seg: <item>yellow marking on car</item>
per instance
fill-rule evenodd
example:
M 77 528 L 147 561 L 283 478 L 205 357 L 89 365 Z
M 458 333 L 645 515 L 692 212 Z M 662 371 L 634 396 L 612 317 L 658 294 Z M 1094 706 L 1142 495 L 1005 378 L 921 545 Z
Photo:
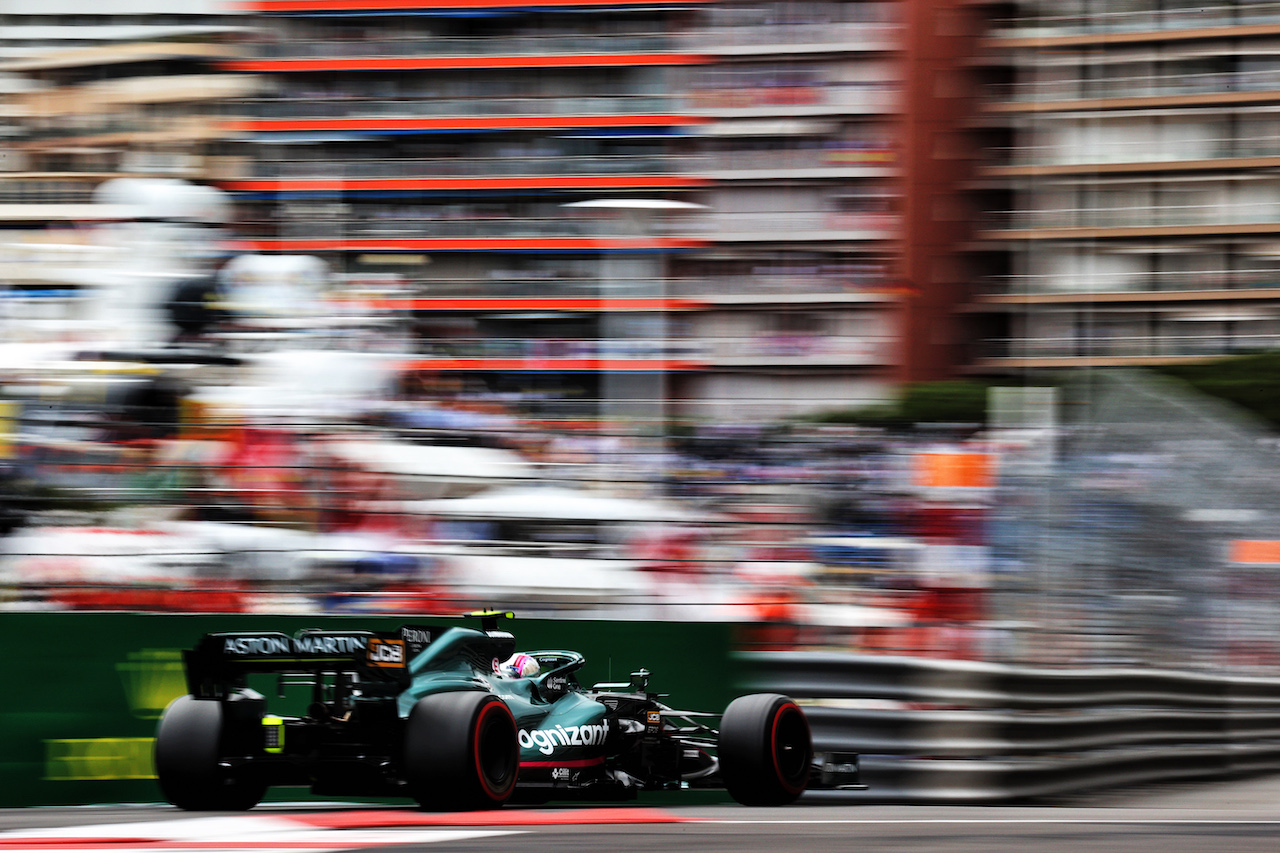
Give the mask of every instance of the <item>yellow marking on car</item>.
M 265 715 L 262 719 L 264 738 L 264 751 L 271 754 L 283 754 L 285 731 L 283 718 L 273 715 Z

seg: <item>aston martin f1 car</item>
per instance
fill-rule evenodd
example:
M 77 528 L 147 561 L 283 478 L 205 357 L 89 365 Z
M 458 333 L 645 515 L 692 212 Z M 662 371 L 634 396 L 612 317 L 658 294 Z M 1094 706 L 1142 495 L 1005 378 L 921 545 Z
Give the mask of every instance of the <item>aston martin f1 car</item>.
M 514 654 L 515 637 L 498 626 L 498 614 L 484 613 L 480 628 L 411 625 L 392 632 L 305 630 L 293 636 L 272 632 L 207 634 L 184 655 L 189 693 L 171 703 L 158 725 L 154 761 L 164 797 L 187 810 L 245 810 L 259 803 L 270 786 L 304 786 L 324 796 L 409 796 L 426 809 L 475 809 L 556 799 L 623 800 L 641 791 L 723 786 L 736 800 L 749 805 L 779 805 L 795 801 L 808 786 L 856 787 L 856 754 L 814 755 L 806 716 L 796 703 L 779 694 L 752 694 L 735 699 L 722 714 L 676 710 L 650 691 L 648 671 L 633 672 L 629 682 L 580 687 L 575 676 L 586 660 L 578 652 L 559 650 L 526 652 L 537 662 L 537 676 L 513 678 L 502 674 L 500 663 Z M 279 684 L 310 690 L 306 712 L 291 716 L 268 713 L 266 696 L 249 686 L 254 673 L 273 673 Z

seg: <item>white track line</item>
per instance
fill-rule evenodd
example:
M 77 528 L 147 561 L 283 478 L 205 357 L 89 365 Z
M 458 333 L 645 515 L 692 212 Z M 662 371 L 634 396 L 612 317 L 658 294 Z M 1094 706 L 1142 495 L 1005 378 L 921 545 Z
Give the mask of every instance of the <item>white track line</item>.
M 79 849 L 91 841 L 97 850 L 118 853 L 135 850 L 166 851 L 198 851 L 202 853 L 242 853 L 266 849 L 274 853 L 324 853 L 358 848 L 415 843 L 447 842 L 516 834 L 518 830 L 478 828 L 320 829 L 287 818 L 263 815 L 259 816 L 206 817 L 174 820 L 54 827 L 0 832 L 0 852 L 27 850 L 53 851 Z
M 862 819 L 732 819 L 708 818 L 693 820 L 692 824 L 777 825 L 1002 825 L 1055 824 L 1144 825 L 1188 824 L 1193 825 L 1246 824 L 1261 825 L 1280 825 L 1280 818 L 1096 818 L 1081 817 L 1077 818 L 919 818 L 885 819 L 872 818 Z

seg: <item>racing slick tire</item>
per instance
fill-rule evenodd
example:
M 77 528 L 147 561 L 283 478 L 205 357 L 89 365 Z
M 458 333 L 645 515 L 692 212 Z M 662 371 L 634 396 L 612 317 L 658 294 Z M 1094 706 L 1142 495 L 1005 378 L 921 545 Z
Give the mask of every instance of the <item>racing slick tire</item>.
M 154 755 L 157 777 L 162 793 L 169 802 L 181 809 L 195 811 L 245 811 L 258 804 L 265 793 L 266 785 L 242 774 L 232 774 L 219 765 L 222 751 L 236 735 L 244 735 L 247 727 L 234 725 L 222 702 L 184 695 L 175 700 L 165 711 L 157 731 Z
M 457 691 L 428 696 L 419 700 L 412 709 L 406 725 L 404 744 L 404 765 L 411 794 L 425 810 L 474 810 L 500 807 L 509 800 L 515 788 L 519 759 L 519 747 L 515 720 L 507 705 L 494 694 L 475 691 Z
M 773 806 L 791 803 L 802 794 L 807 783 L 813 756 L 810 730 L 803 712 L 790 698 L 779 694 L 753 694 L 734 699 L 722 716 L 718 745 L 718 756 L 722 780 L 730 795 L 741 804 L 753 806 Z

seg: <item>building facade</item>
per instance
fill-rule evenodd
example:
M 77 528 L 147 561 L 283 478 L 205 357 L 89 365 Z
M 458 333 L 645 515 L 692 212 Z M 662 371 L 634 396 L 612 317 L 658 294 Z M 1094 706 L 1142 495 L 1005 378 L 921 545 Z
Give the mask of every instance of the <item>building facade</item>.
M 207 202 L 218 194 L 193 188 L 223 176 L 226 105 L 253 92 L 254 77 L 227 73 L 221 64 L 234 56 L 241 29 L 234 15 L 217 3 L 191 3 L 174 12 L 142 0 L 109 0 L 100 4 L 57 0 L 48 4 L 0 3 L 0 67 L 5 127 L 0 143 L 0 307 L 6 341 L 78 341 L 138 332 L 119 328 L 119 312 L 109 318 L 88 305 L 94 292 L 98 301 L 154 303 L 164 299 L 156 258 L 173 258 L 174 264 L 160 265 L 180 272 L 193 253 L 186 237 L 142 239 L 124 223 L 139 218 L 198 218 L 213 212 Z M 104 183 L 121 177 L 148 179 L 166 195 L 169 211 L 140 209 L 141 196 L 99 191 Z
M 905 381 L 947 377 L 964 358 L 964 330 L 954 320 L 971 278 L 965 254 L 975 221 L 968 181 L 975 161 L 970 120 L 977 106 L 970 59 L 982 29 L 982 8 L 960 0 L 686 1 L 563 0 L 530 8 L 505 0 L 257 0 L 243 17 L 214 3 L 165 12 L 142 0 L 95 6 L 63 0 L 39 11 L 3 7 L 9 124 L 0 190 L 10 228 L 85 221 L 96 187 L 111 176 L 174 177 L 215 185 L 232 193 L 241 252 L 319 256 L 357 309 L 396 314 L 413 333 L 418 386 L 435 392 L 504 397 L 541 416 L 659 418 L 757 419 L 882 403 Z
M 1280 5 L 1270 3 L 1193 4 L 1178 0 L 1020 2 L 997 26 L 990 44 L 999 60 L 987 112 L 992 126 L 1005 128 L 1003 156 L 986 170 L 990 212 L 982 236 L 992 272 L 977 303 L 985 346 L 974 360 L 981 370 L 1157 364 L 1274 349 L 1280 329 L 1280 184 L 1274 171 L 1280 160 Z
M 964 292 L 959 254 L 973 221 L 960 197 L 973 159 L 961 141 L 973 100 L 960 59 L 972 51 L 981 19 L 959 2 L 640 2 L 562 0 L 531 8 L 505 0 L 259 0 L 253 5 L 256 42 L 227 70 L 262 75 L 266 88 L 235 124 L 246 168 L 222 185 L 236 194 L 248 247 L 255 252 L 320 254 L 350 286 L 389 284 L 388 298 L 413 317 L 426 385 L 504 395 L 544 414 L 584 415 L 604 404 L 634 415 L 752 419 L 882 402 L 901 381 L 947 376 L 960 343 L 948 319 Z M 626 401 L 665 400 L 660 410 Z
M 678 159 L 673 140 L 697 119 L 682 107 L 677 79 L 685 68 L 706 61 L 679 38 L 687 10 L 609 0 L 549 4 L 536 9 L 490 0 L 356 4 L 334 0 L 256 3 L 254 57 L 234 64 L 234 70 L 263 75 L 267 89 L 237 125 L 252 169 L 223 185 L 237 195 L 246 245 L 255 252 L 318 254 L 350 288 L 380 291 L 381 305 L 411 318 L 418 347 L 418 386 L 436 393 L 502 397 L 532 415 L 593 418 L 600 399 L 662 398 L 651 380 L 692 368 L 698 360 L 663 332 L 667 314 L 687 308 L 687 300 L 666 282 L 668 256 L 706 245 L 640 208 L 574 207 L 577 202 L 641 198 L 679 199 L 707 182 Z

